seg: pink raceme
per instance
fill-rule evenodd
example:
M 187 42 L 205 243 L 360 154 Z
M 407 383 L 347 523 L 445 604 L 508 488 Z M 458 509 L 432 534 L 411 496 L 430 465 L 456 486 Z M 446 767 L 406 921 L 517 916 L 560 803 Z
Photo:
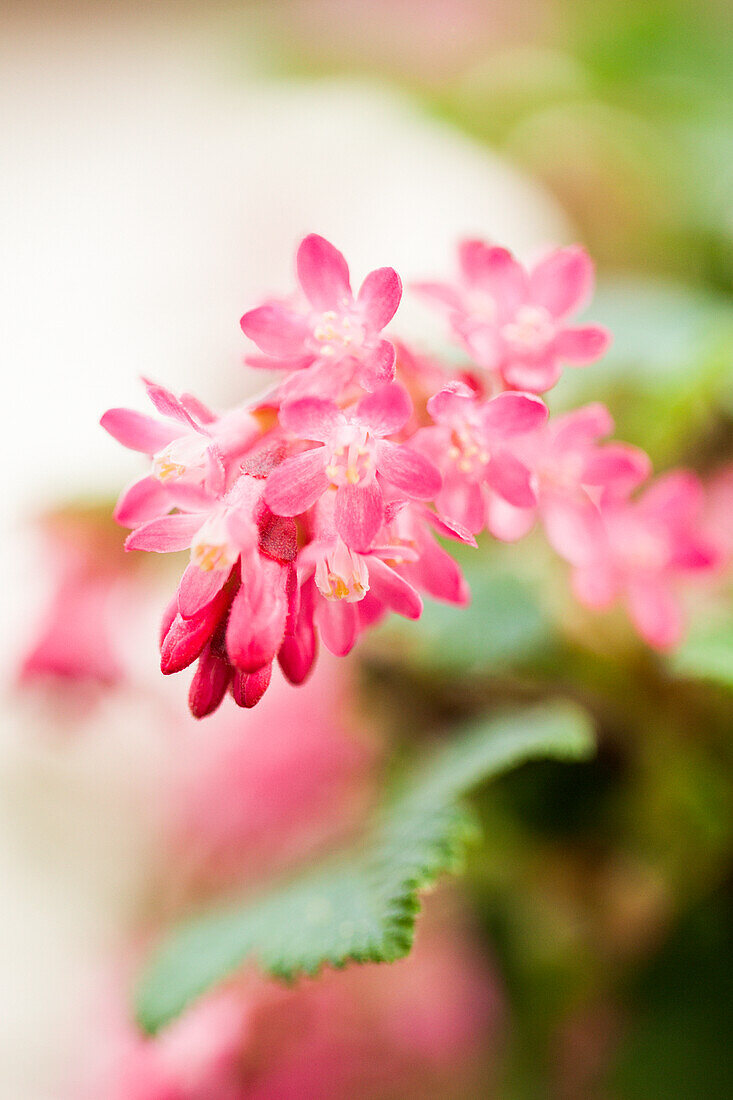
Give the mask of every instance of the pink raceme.
M 190 557 L 161 629 L 161 669 L 169 675 L 198 661 L 188 700 L 199 718 L 214 711 L 228 692 L 239 706 L 254 707 L 268 689 L 275 661 L 293 685 L 305 681 L 316 659 L 320 641 L 337 656 L 349 653 L 361 633 L 393 611 L 413 620 L 420 616 L 425 596 L 465 606 L 471 596 L 457 563 L 437 538 L 473 543 L 479 531 L 513 542 L 540 520 L 551 546 L 575 569 L 576 588 L 585 602 L 601 603 L 624 592 L 638 628 L 652 645 L 668 646 L 679 636 L 668 582 L 713 568 L 712 554 L 693 554 L 699 521 L 688 506 L 681 527 L 651 508 L 657 489 L 635 502 L 635 493 L 651 473 L 647 455 L 630 445 L 606 441 L 614 426 L 606 408 L 596 403 L 556 417 L 537 395 L 555 385 L 564 362 L 589 363 L 604 351 L 609 336 L 597 326 L 574 326 L 569 319 L 591 293 L 594 269 L 584 250 L 560 248 L 527 270 L 507 250 L 470 240 L 460 247 L 461 277 L 457 285 L 422 284 L 421 290 L 448 310 L 455 336 L 471 361 L 457 366 L 381 335 L 400 303 L 401 282 L 391 267 L 369 273 L 355 296 L 343 254 L 322 238 L 311 234 L 297 249 L 300 296 L 286 302 L 269 302 L 244 314 L 241 325 L 266 358 L 258 362 L 287 372 L 273 391 L 215 416 L 197 399 L 145 383 L 159 417 L 118 409 L 106 413 L 101 423 L 118 441 L 151 457 L 153 467 L 121 496 L 115 517 L 132 530 L 126 548 L 163 553 L 189 550 Z M 646 571 L 655 583 L 638 585 L 633 578 Z

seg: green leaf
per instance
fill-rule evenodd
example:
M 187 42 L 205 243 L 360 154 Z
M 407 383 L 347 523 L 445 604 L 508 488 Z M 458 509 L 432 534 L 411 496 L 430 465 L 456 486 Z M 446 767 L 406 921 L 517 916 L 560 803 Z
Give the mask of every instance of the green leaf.
M 251 960 L 271 975 L 289 980 L 301 973 L 315 974 L 324 963 L 339 967 L 350 961 L 392 961 L 410 952 L 418 907 L 418 891 L 432 884 L 442 872 L 459 869 L 466 842 L 477 832 L 472 816 L 456 801 L 474 786 L 531 758 L 552 756 L 563 759 L 581 759 L 592 753 L 593 741 L 587 716 L 570 703 L 555 703 L 493 718 L 467 730 L 441 748 L 392 793 L 376 815 L 361 845 L 266 891 L 263 895 L 231 904 L 181 924 L 164 939 L 141 978 L 136 997 L 136 1016 L 143 1029 L 152 1034 L 181 1013 L 189 1003 Z
M 691 635 L 674 656 L 671 667 L 680 675 L 716 681 L 733 689 L 733 621 L 716 624 L 705 632 Z

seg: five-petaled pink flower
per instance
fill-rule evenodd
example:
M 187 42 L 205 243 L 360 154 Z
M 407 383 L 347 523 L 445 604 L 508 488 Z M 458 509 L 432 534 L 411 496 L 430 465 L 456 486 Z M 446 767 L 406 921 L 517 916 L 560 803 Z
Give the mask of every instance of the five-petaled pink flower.
M 427 409 L 437 425 L 422 430 L 417 434 L 416 445 L 429 454 L 440 468 L 443 478 L 442 489 L 435 499 L 438 512 L 443 518 L 460 524 L 475 534 L 484 528 L 487 516 L 488 490 L 492 489 L 515 508 L 530 508 L 536 503 L 531 480 L 531 469 L 517 458 L 508 445 L 512 439 L 532 431 L 544 424 L 548 414 L 547 407 L 537 396 L 507 391 L 487 401 L 480 400 L 466 384 L 457 381 L 448 385 L 427 402 Z
M 162 420 L 125 408 L 109 409 L 101 419 L 101 425 L 124 446 L 152 457 L 152 469 L 149 475 L 134 482 L 120 497 L 115 512 L 116 520 L 126 526 L 134 526 L 164 514 L 176 506 L 190 509 L 205 508 L 211 494 L 224 491 L 227 480 L 227 465 L 243 455 L 260 433 L 256 420 L 247 409 L 234 409 L 219 418 L 192 395 L 184 394 L 179 398 L 162 386 L 145 380 L 147 392 Z
M 581 247 L 557 248 L 528 271 L 508 250 L 470 239 L 459 246 L 460 279 L 457 285 L 436 282 L 418 284 L 416 289 L 448 310 L 453 329 L 477 364 L 496 375 L 505 386 L 541 394 L 556 384 L 564 364 L 584 366 L 598 359 L 608 347 L 610 338 L 606 330 L 596 325 L 575 326 L 568 324 L 568 316 L 577 311 L 591 295 L 594 276 L 592 262 Z
M 266 357 L 263 361 L 253 360 L 253 365 L 296 370 L 311 369 L 310 385 L 319 368 L 328 368 L 323 374 L 324 384 L 333 391 L 335 380 L 347 381 L 351 375 L 368 391 L 393 380 L 395 365 L 395 348 L 391 342 L 380 335 L 397 310 L 403 292 L 399 276 L 390 266 L 374 270 L 365 279 L 356 297 L 352 293 L 348 266 L 342 254 L 321 236 L 312 233 L 303 240 L 297 252 L 297 275 L 306 302 L 294 305 L 273 300 L 244 314 L 241 320 L 242 329 Z
M 364 396 L 352 410 L 345 413 L 332 401 L 318 397 L 304 398 L 281 407 L 280 418 L 281 427 L 297 438 L 322 442 L 322 446 L 308 450 L 287 459 L 270 473 L 265 490 L 265 501 L 276 515 L 293 516 L 307 512 L 329 488 L 335 489 L 335 529 L 350 549 L 368 551 L 384 520 L 384 499 L 378 476 L 410 498 L 430 500 L 439 492 L 442 478 L 433 463 L 415 450 L 385 438 L 399 432 L 411 416 L 411 403 L 407 392 L 398 384 L 392 383 Z
M 678 590 L 679 581 L 688 575 L 710 570 L 718 563 L 715 548 L 698 532 L 703 504 L 702 486 L 696 476 L 684 471 L 676 471 L 656 479 L 638 501 L 611 500 L 601 507 L 605 537 L 596 557 L 574 570 L 573 589 L 580 601 L 592 608 L 604 608 L 620 597 L 625 601 L 631 618 L 642 637 L 653 647 L 669 649 L 682 639 L 683 619 Z

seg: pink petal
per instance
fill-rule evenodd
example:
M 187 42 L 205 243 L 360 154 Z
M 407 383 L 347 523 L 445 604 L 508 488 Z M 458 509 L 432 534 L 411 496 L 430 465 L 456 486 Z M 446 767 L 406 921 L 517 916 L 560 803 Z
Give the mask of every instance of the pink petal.
M 289 432 L 303 439 L 324 442 L 331 438 L 337 427 L 345 422 L 343 414 L 334 402 L 325 398 L 310 396 L 286 403 L 281 407 L 279 417 L 282 427 Z
M 329 481 L 325 470 L 328 460 L 328 450 L 323 447 L 318 447 L 286 460 L 274 469 L 268 477 L 264 494 L 266 503 L 275 514 L 285 516 L 294 516 L 306 511 L 314 504 L 328 487 Z
M 407 422 L 412 412 L 412 402 L 404 387 L 396 383 L 383 386 L 362 398 L 357 405 L 354 414 L 354 420 L 368 429 L 372 436 L 384 436 L 397 433 Z
M 651 471 L 651 462 L 648 455 L 638 448 L 622 443 L 613 443 L 599 448 L 592 452 L 586 461 L 581 479 L 583 484 L 601 486 L 607 495 L 622 496 L 629 493 L 648 477 Z
M 187 393 L 182 393 L 180 399 L 181 404 L 189 415 L 203 425 L 214 423 L 219 418 L 209 408 L 194 395 Z
M 389 266 L 372 271 L 366 278 L 358 294 L 357 303 L 370 330 L 379 333 L 390 321 L 398 308 L 402 294 L 402 284 L 397 272 Z
M 644 494 L 641 505 L 645 513 L 654 514 L 665 520 L 673 520 L 676 524 L 683 523 L 688 524 L 694 522 L 702 508 L 704 497 L 702 486 L 697 476 L 686 470 L 675 470 L 668 474 L 656 478 Z
M 600 326 L 589 326 L 569 327 L 562 330 L 557 334 L 553 343 L 553 351 L 561 359 L 580 366 L 592 363 L 603 355 L 611 343 L 611 337 L 609 332 Z
M 425 281 L 411 284 L 411 289 L 420 296 L 456 311 L 461 308 L 462 300 L 458 292 L 453 286 L 443 283 Z
M 140 526 L 129 535 L 125 543 L 125 550 L 143 550 L 161 553 L 176 552 L 190 547 L 193 538 L 206 518 L 205 514 L 175 514 L 154 519 Z
M 150 476 L 136 481 L 123 492 L 118 501 L 114 511 L 114 517 L 121 526 L 133 527 L 160 516 L 170 511 L 173 505 L 165 487 L 157 478 Z
M 399 567 L 403 575 L 414 587 L 422 589 L 434 598 L 455 605 L 466 606 L 470 601 L 470 591 L 459 566 L 453 557 L 431 537 L 427 537 L 422 542 L 419 562 Z
M 388 339 L 380 339 L 363 359 L 360 365 L 358 376 L 359 383 L 367 390 L 372 391 L 393 381 L 395 375 L 396 353 L 394 345 Z
M 549 415 L 547 407 L 540 398 L 526 393 L 506 392 L 495 396 L 483 406 L 481 419 L 485 429 L 492 434 L 506 437 L 534 430 L 545 423 Z
M 587 445 L 612 433 L 614 429 L 614 422 L 608 409 L 602 403 L 593 403 L 553 419 L 552 423 L 553 445 L 556 450 L 563 450 Z
M 348 266 L 342 253 L 322 237 L 316 234 L 311 234 L 302 241 L 297 254 L 297 270 L 299 282 L 311 305 L 318 310 L 341 308 L 352 300 Z
M 456 477 L 447 482 L 436 499 L 436 506 L 442 518 L 453 525 L 462 527 L 474 534 L 479 532 L 484 528 L 486 517 L 486 503 L 481 484 Z
M 580 603 L 587 607 L 599 610 L 609 607 L 617 596 L 617 586 L 613 571 L 608 564 L 602 562 L 574 569 L 572 579 L 573 592 Z
M 538 361 L 530 362 L 525 362 L 518 360 L 511 361 L 502 367 L 502 375 L 507 386 L 537 394 L 545 393 L 556 384 L 562 373 L 562 366 L 558 358 L 554 353 L 550 352 Z
M 452 382 L 431 397 L 427 403 L 427 410 L 430 416 L 437 422 L 447 422 L 453 419 L 461 419 L 465 417 L 476 399 L 476 394 L 464 382 Z
M 558 495 L 547 495 L 542 501 L 542 517 L 548 541 L 558 554 L 573 565 L 581 567 L 604 559 L 605 547 L 604 529 L 600 514 L 588 498 L 578 500 Z
M 151 456 L 168 445 L 180 435 L 180 430 L 173 425 L 163 423 L 136 411 L 122 408 L 115 408 L 107 411 L 100 420 L 100 425 L 120 443 L 127 448 L 141 452 Z
M 435 465 L 420 453 L 407 446 L 394 443 L 382 439 L 377 442 L 374 454 L 378 472 L 389 482 L 412 498 L 423 500 L 432 500 L 440 490 L 442 483 L 441 474 Z
M 493 453 L 486 468 L 485 475 L 486 481 L 490 488 L 510 504 L 519 509 L 532 508 L 536 502 L 536 497 L 531 486 L 530 473 L 526 466 L 507 451 Z
M 472 532 L 467 528 L 455 521 L 449 522 L 427 509 L 425 509 L 421 516 L 443 537 L 455 540 L 471 546 L 475 548 L 477 545 L 476 540 Z
M 592 262 L 587 253 L 579 245 L 555 250 L 537 264 L 531 272 L 529 284 L 530 295 L 533 303 L 548 310 L 553 317 L 561 317 L 572 311 L 578 310 L 591 297 L 594 280 L 594 270 Z
M 358 637 L 358 621 L 357 604 L 344 601 L 329 601 L 321 598 L 316 609 L 316 620 L 323 643 L 330 652 L 337 656 L 345 656 L 351 651 Z
M 370 591 L 374 597 L 384 603 L 397 613 L 409 619 L 418 619 L 422 613 L 423 607 L 423 601 L 415 589 L 406 580 L 377 557 L 369 557 L 369 571 Z
M 196 425 L 178 397 L 166 388 L 147 379 L 143 379 L 148 396 L 156 409 L 162 415 L 177 421 L 189 428 L 196 429 Z
M 524 268 L 507 249 L 493 246 L 488 246 L 479 240 L 464 241 L 459 247 L 459 261 L 462 269 L 469 282 L 487 292 L 494 298 L 500 314 L 505 315 L 512 312 L 525 300 L 527 293 L 527 277 Z
M 222 588 L 230 575 L 231 570 L 222 569 L 202 570 L 195 564 L 189 563 L 181 578 L 178 591 L 178 610 L 185 619 L 190 619 L 210 603 Z
M 488 499 L 486 527 L 493 536 L 501 541 L 509 543 L 517 541 L 525 536 L 532 528 L 535 522 L 536 514 L 536 509 L 517 509 L 501 497 L 492 493 Z
M 220 705 L 228 687 L 232 676 L 231 666 L 224 657 L 207 647 L 200 656 L 198 665 L 190 686 L 188 701 L 190 710 L 193 717 L 200 719 L 214 712 Z
M 641 636 L 652 646 L 659 649 L 670 649 L 681 641 L 683 630 L 683 623 L 680 608 L 673 594 L 663 582 L 648 576 L 643 578 L 635 579 L 628 584 L 627 595 L 630 615 Z
M 336 493 L 334 519 L 337 531 L 348 546 L 357 551 L 364 551 L 370 548 L 383 522 L 384 512 L 384 503 L 381 490 L 375 479 L 365 484 L 340 486 Z
M 288 359 L 301 356 L 303 352 L 303 344 L 308 334 L 308 329 L 304 319 L 285 306 L 278 303 L 270 303 L 245 313 L 240 320 L 241 329 L 258 347 L 266 356 L 273 356 L 279 359 Z

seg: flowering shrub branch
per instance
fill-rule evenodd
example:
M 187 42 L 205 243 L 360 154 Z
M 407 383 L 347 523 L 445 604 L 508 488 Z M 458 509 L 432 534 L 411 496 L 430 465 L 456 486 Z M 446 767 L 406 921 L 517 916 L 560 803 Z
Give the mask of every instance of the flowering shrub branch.
M 157 418 L 122 408 L 107 411 L 101 423 L 121 444 L 150 456 L 151 470 L 122 494 L 115 515 L 131 531 L 126 548 L 164 553 L 190 549 L 190 560 L 161 628 L 161 670 L 168 675 L 197 662 L 188 700 L 196 718 L 214 712 L 228 691 L 239 706 L 253 707 L 267 690 L 274 660 L 293 684 L 301 684 L 314 666 L 319 641 L 337 656 L 349 653 L 361 633 L 392 611 L 411 619 L 420 618 L 423 594 L 461 606 L 470 596 L 459 567 L 434 536 L 471 544 L 483 530 L 504 541 L 515 541 L 540 522 L 552 547 L 571 567 L 574 592 L 582 603 L 600 609 L 622 598 L 640 635 L 655 648 L 672 648 L 683 636 L 679 582 L 714 569 L 718 556 L 701 532 L 702 488 L 688 471 L 666 474 L 635 495 L 650 475 L 650 459 L 631 445 L 604 441 L 614 429 L 609 412 L 598 403 L 552 418 L 541 396 L 557 383 L 564 365 L 583 367 L 603 354 L 611 338 L 600 326 L 571 324 L 571 317 L 593 291 L 593 264 L 580 247 L 557 249 L 528 271 L 505 249 L 470 240 L 459 247 L 460 275 L 455 283 L 421 283 L 415 289 L 440 307 L 469 361 L 460 371 L 383 336 L 401 301 L 402 283 L 391 267 L 372 271 L 354 297 L 345 258 L 326 239 L 310 234 L 297 249 L 298 290 L 289 300 L 270 300 L 242 316 L 242 329 L 259 349 L 249 363 L 284 373 L 267 395 L 218 416 L 189 394 L 176 396 L 157 384 L 145 382 Z

